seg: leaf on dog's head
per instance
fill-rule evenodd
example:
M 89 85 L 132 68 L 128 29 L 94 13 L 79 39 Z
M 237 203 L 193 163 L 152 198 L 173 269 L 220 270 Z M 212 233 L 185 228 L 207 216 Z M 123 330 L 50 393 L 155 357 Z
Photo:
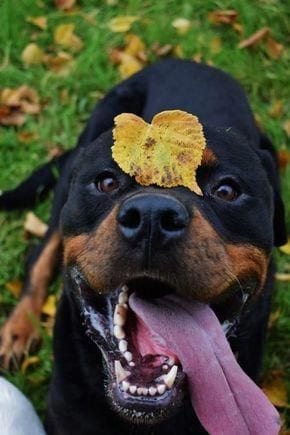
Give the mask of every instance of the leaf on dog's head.
M 202 126 L 194 115 L 178 110 L 160 112 L 153 119 L 151 124 L 147 124 L 144 120 L 134 114 L 124 113 L 115 117 L 115 127 L 113 131 L 114 143 L 112 150 L 113 158 L 124 172 L 134 177 L 138 183 L 145 186 L 153 184 L 164 187 L 184 186 L 198 194 L 202 194 L 196 180 L 196 171 L 201 162 L 203 151 L 206 145 L 206 140 L 204 136 Z

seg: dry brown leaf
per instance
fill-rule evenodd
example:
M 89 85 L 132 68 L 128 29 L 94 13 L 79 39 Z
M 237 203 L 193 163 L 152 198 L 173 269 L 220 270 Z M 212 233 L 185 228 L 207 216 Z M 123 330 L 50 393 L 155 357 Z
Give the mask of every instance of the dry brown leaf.
M 26 46 L 22 52 L 21 57 L 22 61 L 27 65 L 41 64 L 45 59 L 45 55 L 42 49 L 35 43 L 31 43 Z
M 269 399 L 275 406 L 285 408 L 289 408 L 287 396 L 287 389 L 285 379 L 280 375 L 274 375 L 274 376 L 263 384 L 263 390 Z
M 37 132 L 25 131 L 21 131 L 17 133 L 17 137 L 20 142 L 23 143 L 29 143 L 33 141 L 35 141 L 39 139 L 39 135 Z
M 26 215 L 24 225 L 24 230 L 28 233 L 37 237 L 42 238 L 44 237 L 47 231 L 48 227 L 48 225 L 42 221 L 32 212 L 28 212 Z
M 35 115 L 39 113 L 40 109 L 39 98 L 37 92 L 32 88 L 25 85 L 13 89 L 9 88 L 3 89 L 0 93 L 0 124 L 5 125 L 21 126 L 26 120 L 25 114 Z
M 225 24 L 229 25 L 233 25 L 235 23 L 238 16 L 238 12 L 234 10 L 216 10 L 214 11 L 213 11 L 208 14 L 208 18 L 209 22 L 215 25 Z
M 188 19 L 182 18 L 176 18 L 172 23 L 172 25 L 176 30 L 179 35 L 183 35 L 187 33 L 189 31 L 191 24 L 191 23 Z
M 83 43 L 81 39 L 74 33 L 75 27 L 75 25 L 71 23 L 67 23 L 69 24 L 62 24 L 57 26 L 54 31 L 54 42 L 59 45 L 63 47 L 67 48 L 75 52 L 79 51 L 83 47 Z
M 55 5 L 58 9 L 63 10 L 68 10 L 72 9 L 76 2 L 76 0 L 54 0 Z
M 290 136 L 290 120 L 288 120 L 283 123 L 283 128 L 289 138 Z
M 108 28 L 113 32 L 117 33 L 121 33 L 126 32 L 130 30 L 134 22 L 135 22 L 140 18 L 137 16 L 119 16 L 110 20 L 108 24 Z
M 290 162 L 290 151 L 286 150 L 279 150 L 277 154 L 278 158 L 278 162 L 279 168 L 284 169 L 287 167 Z
M 113 131 L 114 142 L 112 153 L 114 159 L 125 173 L 135 177 L 136 181 L 144 186 L 154 184 L 165 187 L 184 186 L 198 194 L 202 194 L 196 180 L 196 170 L 200 163 L 206 143 L 202 127 L 196 116 L 179 110 L 163 111 L 153 117 L 152 124 L 147 124 L 144 120 L 133 114 L 125 113 L 115 117 L 115 127 Z
M 6 283 L 5 286 L 8 291 L 9 289 L 9 291 L 15 298 L 19 298 L 22 290 L 23 285 L 22 281 L 18 280 L 13 280 L 11 281 Z
M 284 48 L 283 44 L 279 43 L 274 39 L 270 36 L 267 38 L 266 49 L 267 53 L 272 59 L 276 60 L 280 58 L 284 49 Z
M 279 250 L 283 253 L 287 255 L 290 255 L 290 238 L 288 238 L 288 240 L 286 244 L 282 246 L 279 247 Z
M 24 114 L 18 111 L 14 111 L 13 109 L 9 108 L 6 106 L 1 106 L 0 104 L 0 125 L 9 126 L 18 126 L 16 127 L 22 126 L 25 122 L 26 118 Z
M 34 25 L 42 30 L 48 29 L 47 28 L 47 18 L 44 16 L 39 16 L 37 17 L 28 17 L 26 21 Z
M 21 365 L 21 371 L 24 375 L 26 373 L 28 368 L 32 365 L 38 364 L 40 362 L 40 358 L 37 356 L 32 356 L 25 358 Z
M 281 118 L 281 117 L 283 113 L 283 104 L 282 100 L 275 100 L 271 105 L 270 109 L 269 110 L 269 114 L 271 117 L 276 119 Z
M 270 28 L 268 27 L 264 27 L 254 33 L 249 37 L 243 40 L 238 44 L 238 48 L 242 49 L 245 48 L 253 47 L 260 43 L 269 33 L 270 32 Z
M 151 51 L 159 57 L 167 56 L 168 55 L 173 51 L 174 47 L 172 44 L 169 44 L 161 45 L 157 42 L 155 42 L 151 47 Z
M 109 51 L 109 55 L 110 59 L 113 64 L 119 65 L 119 71 L 122 78 L 124 79 L 128 77 L 137 72 L 143 68 L 147 61 L 147 55 L 145 49 L 145 45 L 138 35 L 132 34 L 128 34 L 125 39 L 125 46 L 121 48 L 114 48 Z
M 57 301 L 57 299 L 55 295 L 49 295 L 47 298 L 45 303 L 42 308 L 42 313 L 51 317 L 55 317 L 56 313 Z
M 53 159 L 60 156 L 64 153 L 64 149 L 60 146 L 52 146 L 48 151 L 48 157 L 51 159 Z
M 58 54 L 54 55 L 50 55 L 46 57 L 46 66 L 55 74 L 64 76 L 69 74 L 74 66 L 74 62 L 73 58 L 69 53 L 62 51 L 61 50 Z

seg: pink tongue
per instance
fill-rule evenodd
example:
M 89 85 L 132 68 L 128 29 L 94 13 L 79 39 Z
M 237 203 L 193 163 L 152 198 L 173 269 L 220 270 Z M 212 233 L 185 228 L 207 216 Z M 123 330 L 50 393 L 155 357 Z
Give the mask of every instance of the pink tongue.
M 188 384 L 192 405 L 200 421 L 206 430 L 212 435 L 274 435 L 279 433 L 280 424 L 279 414 L 260 389 L 242 370 L 236 361 L 217 318 L 214 313 L 208 305 L 189 301 L 176 296 L 168 296 L 161 299 L 148 300 L 140 299 L 135 293 L 130 296 L 129 302 L 130 307 L 152 332 L 161 336 L 165 341 L 167 346 L 176 353 L 187 376 Z

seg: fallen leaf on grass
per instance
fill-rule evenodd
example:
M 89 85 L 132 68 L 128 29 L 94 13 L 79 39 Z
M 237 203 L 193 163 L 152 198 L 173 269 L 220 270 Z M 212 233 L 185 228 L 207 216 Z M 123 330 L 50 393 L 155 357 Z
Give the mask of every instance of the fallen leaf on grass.
M 283 104 L 282 100 L 274 100 L 270 107 L 268 112 L 271 117 L 276 119 L 281 118 L 281 117 L 283 113 Z
M 288 255 L 290 255 L 290 239 L 289 237 L 287 243 L 282 246 L 279 247 L 279 250 L 285 254 Z
M 25 121 L 26 117 L 24 116 L 27 114 L 31 115 L 35 115 L 40 113 L 40 107 L 39 98 L 37 92 L 32 88 L 28 86 L 24 85 L 17 88 L 6 88 L 0 91 L 0 124 L 5 125 L 21 126 Z
M 167 44 L 161 45 L 157 42 L 156 42 L 151 46 L 151 50 L 156 56 L 161 57 L 169 55 L 173 51 L 174 47 L 172 44 Z
M 238 16 L 238 12 L 234 10 L 217 10 L 210 12 L 208 15 L 208 21 L 213 24 L 215 25 L 219 25 L 223 24 L 232 25 L 236 22 Z
M 68 53 L 61 50 L 58 54 L 54 55 L 47 55 L 46 60 L 46 65 L 54 74 L 61 75 L 66 75 L 70 73 L 75 63 L 72 56 Z
M 43 63 L 45 59 L 45 55 L 42 49 L 35 43 L 31 43 L 26 46 L 22 52 L 21 57 L 22 61 L 27 65 L 34 65 Z
M 75 5 L 76 1 L 77 0 L 54 0 L 54 3 L 57 8 L 61 10 L 69 10 Z
M 21 365 L 21 371 L 24 375 L 26 373 L 28 368 L 32 365 L 35 365 L 39 363 L 40 362 L 40 358 L 37 356 L 32 356 L 25 358 L 22 364 Z
M 288 120 L 284 122 L 283 127 L 283 128 L 289 138 L 290 136 L 290 120 Z
M 74 33 L 75 27 L 75 25 L 71 23 L 67 23 L 69 24 L 64 24 L 58 25 L 54 31 L 54 42 L 59 45 L 69 49 L 75 52 L 79 51 L 83 47 L 83 43 L 81 39 Z
M 21 131 L 17 133 L 17 137 L 20 142 L 23 143 L 29 143 L 33 141 L 35 141 L 39 139 L 39 135 L 37 132 L 25 131 Z
M 49 295 L 47 298 L 45 303 L 42 308 L 42 313 L 47 315 L 50 317 L 55 317 L 56 312 L 57 300 L 55 295 Z
M 271 379 L 265 381 L 262 388 L 265 393 L 270 400 L 275 406 L 283 408 L 289 408 L 289 406 L 287 396 L 287 389 L 285 379 L 280 375 L 276 375 L 274 374 L 271 378 Z
M 276 273 L 275 275 L 275 279 L 282 282 L 290 282 L 290 274 L 288 273 Z
M 5 284 L 6 289 L 16 298 L 19 298 L 21 293 L 23 284 L 22 281 L 18 280 L 13 280 L 6 283 Z
M 143 68 L 147 60 L 147 56 L 145 50 L 145 45 L 142 41 L 137 35 L 133 34 L 128 34 L 125 39 L 125 43 L 124 47 L 111 49 L 109 53 L 110 60 L 115 64 L 119 66 L 120 75 L 124 79 L 128 77 L 137 72 Z
M 42 221 L 32 212 L 28 212 L 25 219 L 24 226 L 24 230 L 28 233 L 37 237 L 42 238 L 43 238 L 48 228 L 48 225 Z
M 179 35 L 183 35 L 186 34 L 189 30 L 190 29 L 191 23 L 188 19 L 182 18 L 176 18 L 172 23 L 172 25 L 176 30 Z
M 280 58 L 284 49 L 284 46 L 280 43 L 278 42 L 270 36 L 267 38 L 266 49 L 267 53 L 272 59 L 276 60 Z
M 29 17 L 25 20 L 28 22 L 34 25 L 42 30 L 48 29 L 47 28 L 47 18 L 44 16 L 40 16 L 36 17 Z
M 163 111 L 154 116 L 151 124 L 146 123 L 143 119 L 133 114 L 125 113 L 115 117 L 115 127 L 113 131 L 114 143 L 112 149 L 113 157 L 124 172 L 134 177 L 139 184 L 146 185 L 156 184 L 165 187 L 184 186 L 198 194 L 202 194 L 196 180 L 196 170 L 200 163 L 206 143 L 202 127 L 196 116 L 179 110 Z
M 279 168 L 284 169 L 287 167 L 290 162 L 290 151 L 286 150 L 279 150 L 277 154 L 278 158 L 278 162 Z
M 238 48 L 242 49 L 245 48 L 256 46 L 259 43 L 269 34 L 270 30 L 270 28 L 268 27 L 264 27 L 254 33 L 249 37 L 243 40 L 238 44 Z
M 126 32 L 130 30 L 134 22 L 135 22 L 140 18 L 136 16 L 119 16 L 110 20 L 108 24 L 108 28 L 113 32 L 117 33 L 121 33 Z

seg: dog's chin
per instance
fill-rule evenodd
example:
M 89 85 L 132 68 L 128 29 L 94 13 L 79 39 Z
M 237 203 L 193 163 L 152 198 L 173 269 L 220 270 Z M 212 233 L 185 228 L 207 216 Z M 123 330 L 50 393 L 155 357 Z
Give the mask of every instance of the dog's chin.
M 88 284 L 85 278 L 76 266 L 72 266 L 69 272 L 73 288 L 79 302 L 82 314 L 84 318 L 87 336 L 98 346 L 103 356 L 104 366 L 107 377 L 104 384 L 108 398 L 115 411 L 123 418 L 134 424 L 150 425 L 159 423 L 173 415 L 183 403 L 184 396 L 187 394 L 186 377 L 177 355 L 170 349 L 166 345 L 162 338 L 151 334 L 149 330 L 137 317 L 128 304 L 128 299 L 132 293 L 137 292 L 147 298 L 161 297 L 178 291 L 168 283 L 145 276 L 134 278 L 121 283 L 119 287 L 107 294 L 100 290 L 92 289 Z M 221 323 L 227 338 L 234 335 L 241 315 L 250 300 L 249 293 L 242 291 L 240 285 L 229 288 L 222 299 L 216 301 L 212 306 Z M 252 283 L 247 286 L 249 290 L 253 287 Z

